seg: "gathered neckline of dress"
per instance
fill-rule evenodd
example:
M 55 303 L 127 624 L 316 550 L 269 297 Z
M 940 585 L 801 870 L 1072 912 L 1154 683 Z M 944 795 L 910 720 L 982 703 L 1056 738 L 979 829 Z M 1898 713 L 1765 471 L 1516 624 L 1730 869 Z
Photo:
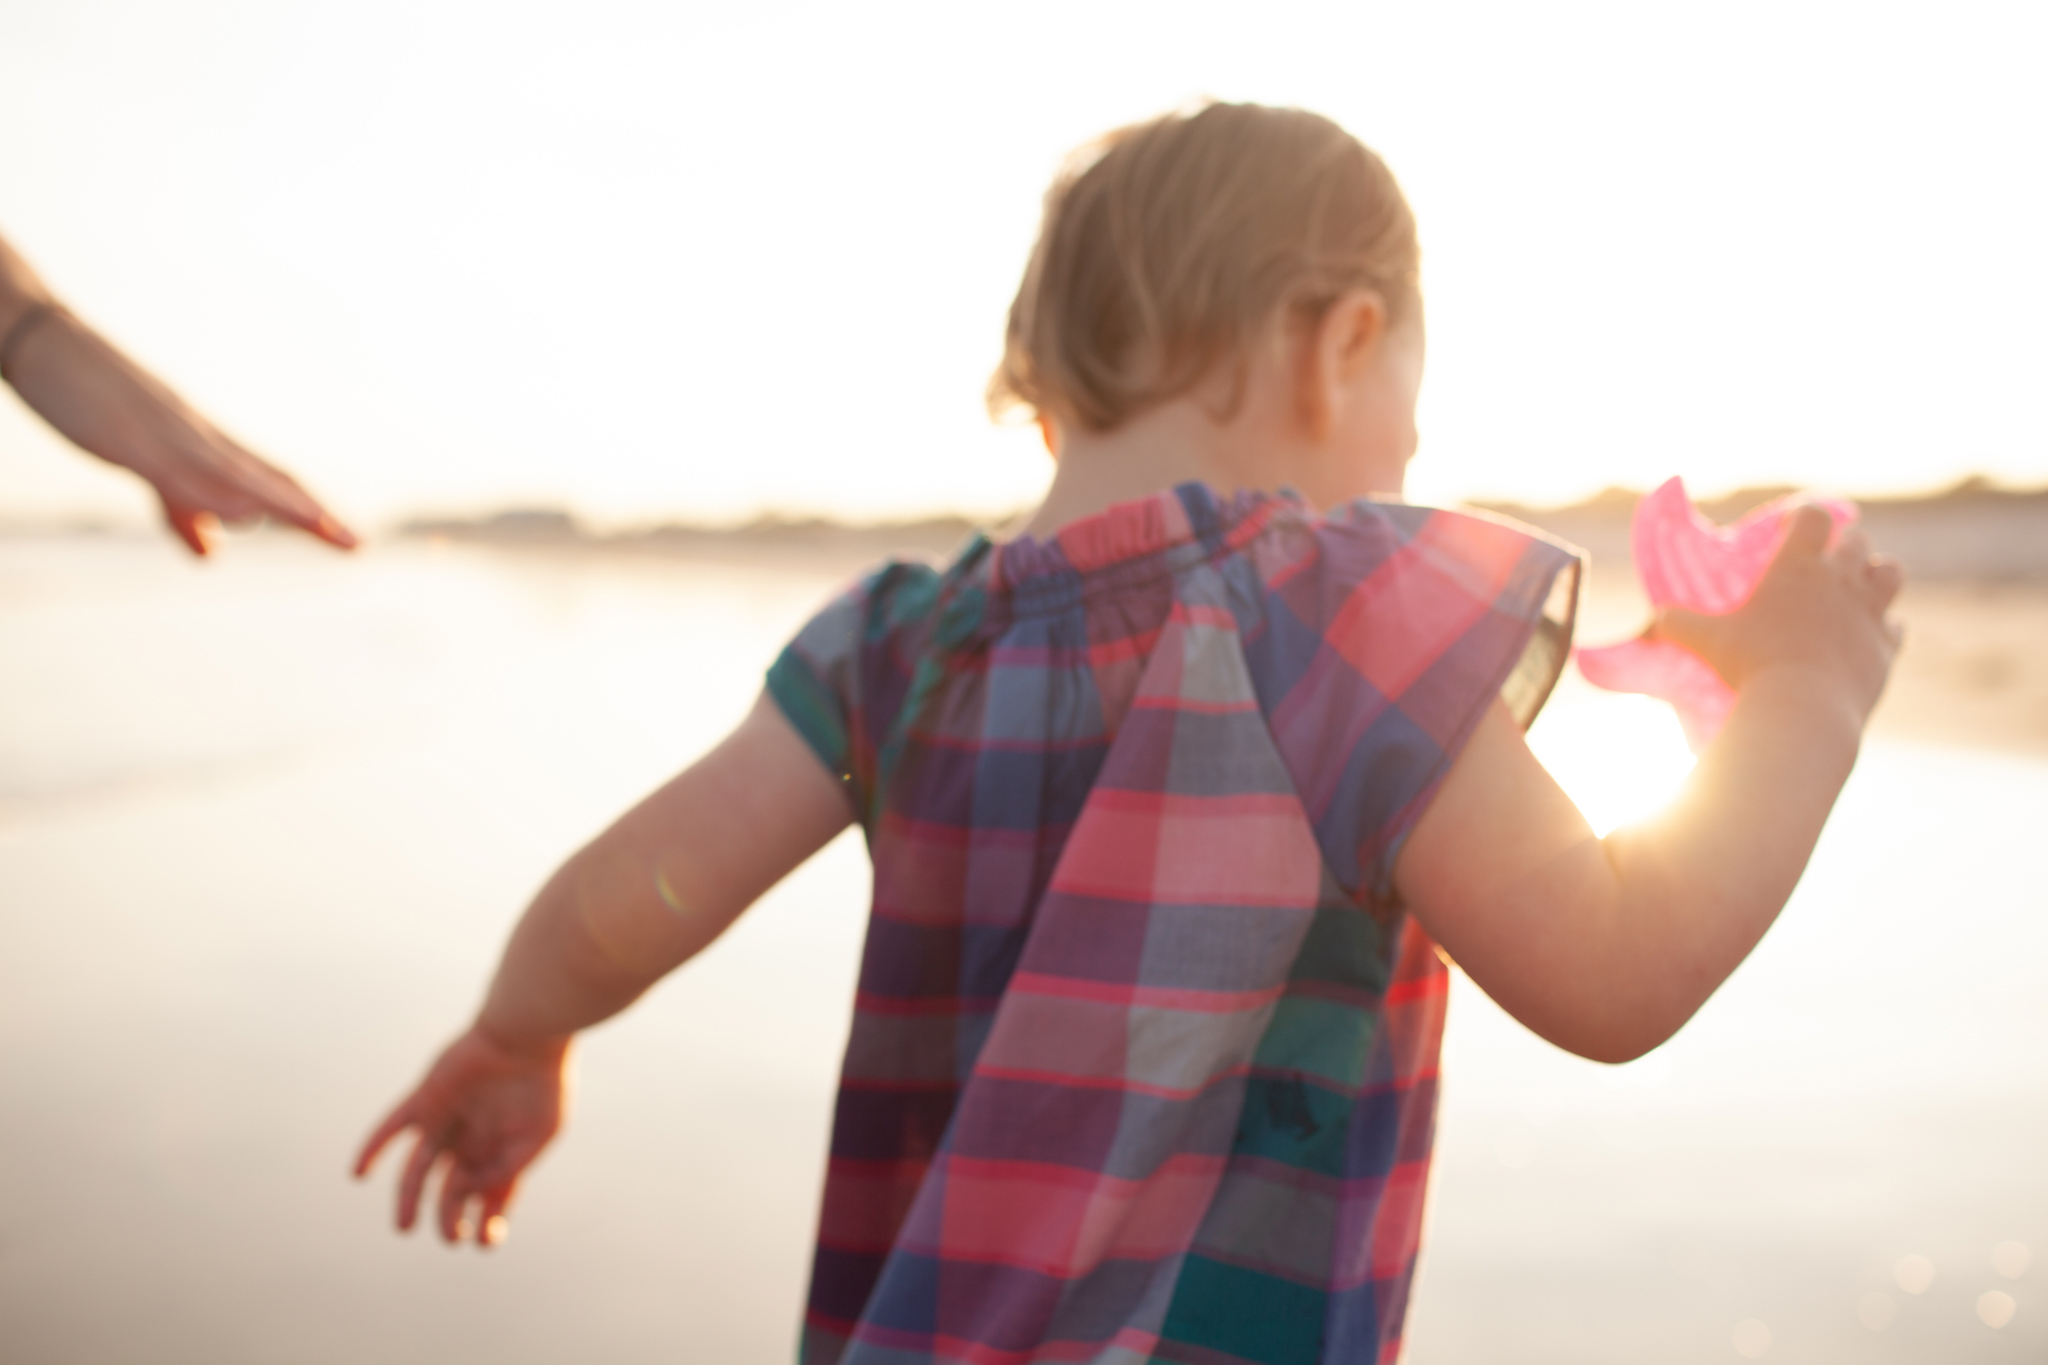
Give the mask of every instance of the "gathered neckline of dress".
M 1314 512 L 1295 491 L 1242 490 L 1228 495 L 1200 481 L 1189 481 L 1072 521 L 1043 538 L 1026 535 L 997 543 L 979 532 L 954 563 L 952 576 L 972 581 L 996 617 L 1010 619 L 1066 609 L 1081 600 L 1177 573 L 1197 562 L 1235 553 L 1280 517 L 1307 518 Z

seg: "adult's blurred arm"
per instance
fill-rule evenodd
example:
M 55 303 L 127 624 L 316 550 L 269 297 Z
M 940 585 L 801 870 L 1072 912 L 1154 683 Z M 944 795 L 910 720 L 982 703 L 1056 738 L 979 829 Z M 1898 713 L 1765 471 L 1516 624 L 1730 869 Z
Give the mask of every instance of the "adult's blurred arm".
M 353 548 L 357 538 L 287 474 L 245 449 L 67 310 L 21 256 L 0 237 L 0 374 L 30 407 L 75 445 L 146 480 L 157 492 L 168 524 L 197 555 L 208 554 L 210 530 L 217 521 L 240 522 L 265 516 L 296 527 L 341 548 Z

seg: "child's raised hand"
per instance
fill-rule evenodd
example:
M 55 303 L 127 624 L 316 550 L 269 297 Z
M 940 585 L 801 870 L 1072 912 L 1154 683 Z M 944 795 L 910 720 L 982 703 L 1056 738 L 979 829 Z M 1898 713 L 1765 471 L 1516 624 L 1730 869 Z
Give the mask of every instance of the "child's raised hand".
M 1783 543 L 1756 589 L 1742 606 L 1725 615 L 1708 615 L 1673 607 L 1659 611 L 1650 633 L 1697 654 L 1738 691 L 1748 679 L 1771 667 L 1792 666 L 1815 670 L 1836 685 L 1861 726 L 1879 697 L 1901 640 L 1900 629 L 1885 614 L 1904 581 L 1898 562 L 1872 553 L 1860 530 L 1849 530 L 1829 549 L 1832 520 L 1821 508 L 1806 505 L 1790 514 Z
M 506 1235 L 506 1212 L 522 1174 L 561 1127 L 565 1110 L 567 1043 L 529 1052 L 510 1048 L 474 1026 L 443 1051 L 422 1082 L 384 1120 L 365 1143 L 354 1166 L 357 1179 L 365 1176 L 384 1147 L 400 1133 L 412 1128 L 418 1136 L 398 1187 L 396 1225 L 403 1232 L 413 1228 L 430 1175 L 440 1170 L 437 1223 L 443 1239 L 453 1245 L 472 1236 L 479 1247 L 496 1246 Z
M 1665 608 L 1652 634 L 1700 657 L 1738 694 L 1735 704 L 1673 805 L 1650 819 L 1599 838 L 1527 747 L 1505 706 L 1491 706 L 1412 831 L 1395 866 L 1395 888 L 1418 921 L 1499 1004 L 1542 1037 L 1583 1056 L 1613 1063 L 1633 1059 L 1672 1036 L 1755 945 L 1796 886 L 1835 798 L 1854 765 L 1861 729 L 1885 682 L 1900 636 L 1885 614 L 1901 584 L 1902 572 L 1851 529 L 1830 549 L 1831 517 L 1817 506 L 1792 512 L 1774 557 L 1746 600 L 1725 615 Z
M 392 1138 L 411 1128 L 418 1137 L 399 1184 L 396 1225 L 411 1229 L 430 1179 L 439 1170 L 438 1225 L 445 1240 L 491 1246 L 503 1237 L 505 1213 L 522 1174 L 559 1130 L 564 1118 L 568 1040 L 579 1030 L 617 1013 L 724 930 L 747 906 L 852 822 L 852 809 L 841 779 L 824 765 L 766 692 L 737 730 L 571 858 L 542 888 L 514 931 L 475 1025 L 444 1051 L 415 1090 L 394 1108 L 365 1143 L 355 1168 L 361 1178 Z

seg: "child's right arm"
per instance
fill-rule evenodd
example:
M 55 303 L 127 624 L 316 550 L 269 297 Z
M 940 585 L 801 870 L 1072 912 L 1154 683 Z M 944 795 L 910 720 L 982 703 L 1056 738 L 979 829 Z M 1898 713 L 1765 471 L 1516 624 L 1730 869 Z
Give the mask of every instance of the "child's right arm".
M 1596 1060 L 1620 1062 L 1647 1052 L 1674 1034 L 1752 949 L 1790 896 L 1857 754 L 1861 731 L 1885 681 L 1900 636 L 1884 615 L 1902 580 L 1896 564 L 1871 557 L 1862 536 L 1852 533 L 1830 552 L 1828 515 L 1807 508 L 1793 517 L 1779 555 L 1747 605 L 1725 617 L 1665 614 L 1655 629 L 1707 659 L 1738 691 L 1738 705 L 1672 807 L 1654 820 L 1599 838 L 1529 750 L 1503 706 L 1492 706 L 1413 830 L 1394 868 L 1395 889 L 1424 928 L 1509 1013 L 1555 1045 Z
M 852 818 L 845 792 L 765 693 L 742 724 L 714 749 L 634 808 L 554 873 L 515 928 L 476 1022 L 445 1050 L 416 1089 L 396 1106 L 365 1143 L 355 1166 L 360 1178 L 388 1142 L 410 1128 L 418 1135 L 398 1190 L 397 1222 L 402 1231 L 413 1226 L 431 1173 L 442 1171 L 437 1222 L 446 1241 L 495 1242 L 520 1175 L 561 1126 L 568 1044 L 575 1033 L 624 1009 L 663 975 L 705 947 L 752 902 L 844 828 Z

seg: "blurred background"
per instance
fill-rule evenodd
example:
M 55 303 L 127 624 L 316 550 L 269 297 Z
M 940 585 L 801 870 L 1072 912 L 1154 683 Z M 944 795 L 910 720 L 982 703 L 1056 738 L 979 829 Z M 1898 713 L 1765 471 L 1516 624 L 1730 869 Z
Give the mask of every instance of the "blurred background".
M 1821 851 L 1779 929 L 1673 1043 L 1624 1069 L 1576 1062 L 1519 1030 L 1465 981 L 1455 993 L 1437 1168 L 1409 1362 L 2030 1361 L 2048 1358 L 2048 1180 L 2038 1156 L 2048 1113 L 2048 902 L 2034 853 L 2048 799 L 2048 160 L 2048 12 L 2036 5 L 1698 7 L 1394 5 L 684 6 L 0 0 L 0 228 L 78 312 L 376 538 L 353 558 L 263 531 L 195 565 L 157 529 L 141 486 L 70 451 L 9 394 L 0 400 L 0 1360 L 32 1362 L 790 1359 L 867 889 L 863 850 L 842 838 L 626 1018 L 591 1035 L 571 1134 L 537 1172 L 503 1252 L 457 1254 L 388 1231 L 388 1170 L 363 1189 L 344 1178 L 354 1144 L 473 1007 L 509 921 L 556 861 L 738 719 L 779 644 L 840 582 L 887 551 L 933 552 L 1032 501 L 1050 473 L 1035 431 L 991 426 L 979 401 L 1047 181 L 1071 145 L 1201 95 L 1305 105 L 1336 117 L 1387 157 L 1418 210 L 1431 348 L 1412 498 L 1510 508 L 1593 552 L 1582 638 L 1618 639 L 1642 621 L 1625 548 L 1630 494 L 1679 473 L 1725 520 L 1784 485 L 1856 496 L 1877 541 L 1907 560 L 1909 648 Z M 1602 829 L 1656 807 L 1690 765 L 1668 711 L 1567 679 L 1532 739 Z

